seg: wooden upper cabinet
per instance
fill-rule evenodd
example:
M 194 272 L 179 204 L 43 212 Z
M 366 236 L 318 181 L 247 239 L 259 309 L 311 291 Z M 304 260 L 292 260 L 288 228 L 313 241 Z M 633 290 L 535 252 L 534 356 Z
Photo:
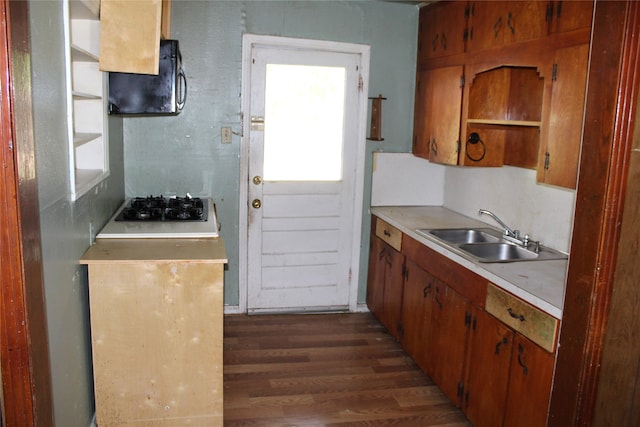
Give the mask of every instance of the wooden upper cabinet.
M 589 49 L 587 44 L 557 50 L 555 55 L 553 69 L 551 97 L 546 130 L 541 136 L 541 143 L 538 158 L 537 178 L 538 182 L 569 188 L 576 188 L 577 172 L 580 150 L 586 87 L 587 68 Z
M 170 16 L 170 0 L 101 0 L 100 31 L 100 71 L 122 72 L 146 74 L 158 74 L 159 64 L 159 51 L 161 35 L 168 36 Z M 163 31 L 162 27 L 163 21 L 165 26 Z
M 456 165 L 458 161 L 458 152 L 462 98 L 463 66 L 452 66 L 418 72 L 414 117 L 414 132 L 413 153 L 418 156 L 426 158 L 433 162 Z
M 549 2 L 548 16 L 549 28 L 549 33 L 559 33 L 566 32 L 582 28 L 590 27 L 592 22 L 594 3 L 592 0 L 586 1 L 571 0 L 567 1 L 558 0 Z
M 463 53 L 467 19 L 466 15 L 467 7 L 467 3 L 463 1 L 442 1 L 421 9 L 419 20 L 418 49 L 418 63 L 420 65 L 425 60 L 433 58 Z
M 526 67 L 502 66 L 477 73 L 466 83 L 463 110 L 466 114 L 463 120 L 463 132 L 459 163 L 468 166 L 501 166 L 505 164 L 521 167 L 535 169 L 537 164 L 544 89 L 544 81 L 536 67 Z
M 548 2 L 538 1 L 475 1 L 470 3 L 468 29 L 467 52 L 480 51 L 518 42 L 540 38 L 546 36 L 548 31 L 547 17 Z

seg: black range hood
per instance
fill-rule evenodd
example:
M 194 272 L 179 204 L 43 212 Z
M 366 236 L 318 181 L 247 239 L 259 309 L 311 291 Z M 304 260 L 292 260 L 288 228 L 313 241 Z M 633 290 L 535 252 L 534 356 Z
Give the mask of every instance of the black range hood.
M 153 75 L 113 72 L 109 72 L 109 114 L 120 115 L 175 115 L 180 113 L 185 104 L 187 92 L 187 82 L 182 66 L 182 61 L 178 40 L 160 40 L 159 75 Z

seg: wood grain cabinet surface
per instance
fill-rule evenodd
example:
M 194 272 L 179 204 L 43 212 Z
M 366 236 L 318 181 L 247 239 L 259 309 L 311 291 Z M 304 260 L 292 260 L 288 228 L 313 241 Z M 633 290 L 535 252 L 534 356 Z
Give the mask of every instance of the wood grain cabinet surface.
M 422 8 L 420 12 L 418 34 L 418 59 L 422 61 L 432 58 L 454 55 L 463 53 L 466 39 L 466 25 L 468 13 L 468 7 L 466 2 L 456 1 L 444 1 L 434 4 L 430 9 Z M 420 68 L 421 62 L 417 64 Z
M 497 167 L 507 165 L 537 170 L 537 182 L 575 189 L 586 86 L 590 26 L 594 5 L 593 1 L 452 1 L 423 6 L 420 15 L 412 153 L 436 163 L 453 165 Z M 443 27 L 457 35 L 461 27 L 464 35 L 461 45 L 448 43 L 446 51 L 439 43 L 443 38 L 450 39 Z M 448 11 L 452 14 L 447 20 L 442 15 Z
M 462 266 L 429 248 L 407 235 L 402 235 L 402 252 L 395 255 L 398 260 L 396 268 L 390 268 L 393 262 L 386 258 L 386 251 L 396 251 L 375 235 L 378 218 L 373 216 L 372 237 L 367 294 L 367 303 L 386 328 L 400 341 L 403 347 L 416 363 L 466 415 L 475 427 L 523 426 L 540 427 L 545 426 L 555 359 L 552 352 L 557 339 L 557 319 L 522 301 Z M 395 271 L 392 286 L 380 278 L 391 271 Z M 393 291 L 384 290 L 391 286 Z
M 462 66 L 451 66 L 441 68 L 419 71 L 417 76 L 414 118 L 414 129 L 413 152 L 417 155 L 433 162 L 454 165 L 458 164 L 458 148 L 460 137 L 460 117 L 462 105 L 463 81 L 464 72 Z
M 369 271 L 367 291 L 367 304 L 370 310 L 382 324 L 395 338 L 399 340 L 401 331 L 400 321 L 402 306 L 404 255 L 388 243 L 401 244 L 402 233 L 398 230 L 380 220 L 372 222 L 369 264 Z M 379 233 L 383 238 L 378 237 Z

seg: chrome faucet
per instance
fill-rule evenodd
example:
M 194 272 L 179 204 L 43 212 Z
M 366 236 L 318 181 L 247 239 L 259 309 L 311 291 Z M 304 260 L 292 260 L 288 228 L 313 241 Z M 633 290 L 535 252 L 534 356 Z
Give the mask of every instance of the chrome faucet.
M 513 230 L 508 226 L 496 215 L 492 212 L 484 209 L 479 209 L 479 215 L 485 214 L 490 216 L 497 222 L 502 226 L 504 235 L 515 238 L 515 239 L 519 239 L 519 230 Z
M 484 209 L 479 209 L 479 215 L 485 214 L 491 217 L 502 226 L 503 230 L 504 239 L 511 241 L 522 246 L 526 248 L 533 244 L 534 246 L 534 250 L 536 253 L 540 251 L 540 242 L 531 240 L 529 235 L 525 234 L 521 239 L 519 230 L 513 230 L 508 226 L 496 215 L 492 212 Z

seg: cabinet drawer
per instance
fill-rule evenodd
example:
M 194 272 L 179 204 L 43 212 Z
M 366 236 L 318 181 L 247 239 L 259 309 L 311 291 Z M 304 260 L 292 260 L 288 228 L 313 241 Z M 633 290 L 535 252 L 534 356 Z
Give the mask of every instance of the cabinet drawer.
M 402 237 L 402 232 L 384 221 L 378 218 L 377 221 L 375 231 L 375 235 L 387 243 L 392 247 L 398 251 L 401 251 Z
M 558 320 L 525 302 L 511 295 L 490 283 L 487 288 L 486 310 L 504 323 L 528 338 L 551 353 L 555 346 L 557 330 Z

